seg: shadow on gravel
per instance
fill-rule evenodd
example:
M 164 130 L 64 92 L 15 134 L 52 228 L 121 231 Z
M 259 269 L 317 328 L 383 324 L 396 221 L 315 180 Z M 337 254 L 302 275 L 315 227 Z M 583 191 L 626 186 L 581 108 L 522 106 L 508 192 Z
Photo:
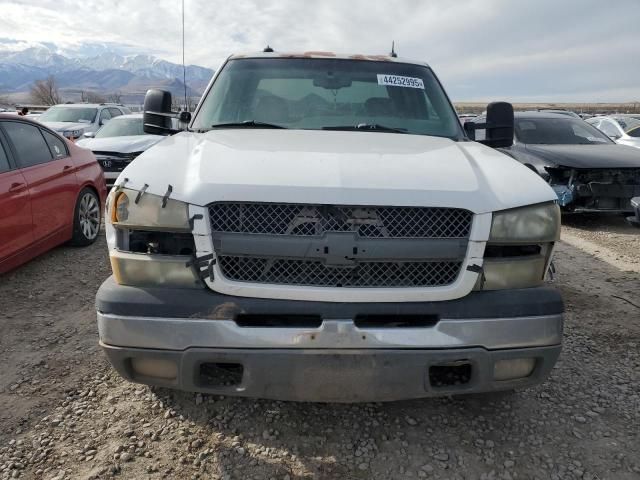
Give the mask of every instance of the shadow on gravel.
M 634 227 L 628 223 L 625 217 L 632 214 L 613 214 L 590 213 L 568 214 L 562 214 L 562 225 L 588 231 L 608 231 L 614 233 L 636 233 L 640 234 L 640 229 Z

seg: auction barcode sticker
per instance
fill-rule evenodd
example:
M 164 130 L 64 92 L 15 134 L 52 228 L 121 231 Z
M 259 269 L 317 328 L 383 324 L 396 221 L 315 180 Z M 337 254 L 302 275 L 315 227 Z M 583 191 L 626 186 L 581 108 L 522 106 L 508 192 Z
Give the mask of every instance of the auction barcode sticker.
M 401 76 L 395 75 L 377 74 L 378 84 L 381 85 L 397 86 L 402 87 L 422 89 L 424 90 L 424 84 L 422 79 L 420 78 Z

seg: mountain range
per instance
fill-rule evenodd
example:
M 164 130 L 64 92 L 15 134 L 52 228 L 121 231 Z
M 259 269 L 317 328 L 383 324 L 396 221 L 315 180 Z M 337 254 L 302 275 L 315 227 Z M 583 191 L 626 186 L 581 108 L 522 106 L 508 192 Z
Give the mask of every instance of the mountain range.
M 7 95 L 11 98 L 26 101 L 31 84 L 52 74 L 62 95 L 67 100 L 78 101 L 82 92 L 91 92 L 103 95 L 119 93 L 123 102 L 140 103 L 147 89 L 155 87 L 167 89 L 178 95 L 184 95 L 183 70 L 182 65 L 169 62 L 152 55 L 138 52 L 128 53 L 126 46 L 114 44 L 87 44 L 75 49 L 63 49 L 51 43 L 25 44 L 18 43 L 13 40 L 0 38 L 0 94 Z M 211 69 L 195 65 L 186 66 L 187 94 L 198 98 L 215 72 Z

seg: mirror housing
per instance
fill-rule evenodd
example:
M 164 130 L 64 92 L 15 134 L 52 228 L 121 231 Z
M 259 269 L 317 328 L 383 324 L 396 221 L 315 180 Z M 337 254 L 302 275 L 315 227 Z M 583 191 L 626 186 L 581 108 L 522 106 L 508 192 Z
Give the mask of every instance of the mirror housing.
M 87 132 L 83 134 L 84 139 L 85 138 L 92 138 L 94 137 L 96 132 Z
M 464 127 L 466 132 L 472 140 L 475 140 L 475 130 L 486 129 L 485 139 L 477 141 L 493 148 L 503 148 L 513 146 L 514 128 L 514 116 L 513 107 L 510 103 L 504 102 L 492 102 L 487 107 L 485 123 L 465 122 Z
M 179 132 L 172 127 L 172 119 L 177 116 L 171 111 L 172 100 L 172 96 L 169 91 L 157 89 L 149 89 L 145 96 L 143 112 L 143 129 L 145 133 L 157 135 L 168 135 Z

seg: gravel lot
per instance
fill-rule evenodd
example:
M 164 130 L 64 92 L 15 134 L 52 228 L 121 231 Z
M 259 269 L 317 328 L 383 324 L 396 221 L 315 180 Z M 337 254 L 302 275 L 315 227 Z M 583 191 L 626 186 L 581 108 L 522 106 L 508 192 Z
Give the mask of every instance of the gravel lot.
M 429 478 L 460 479 L 640 479 L 640 230 L 626 226 L 620 217 L 566 218 L 562 242 L 556 257 L 556 283 L 563 292 L 567 308 L 565 342 L 562 356 L 550 379 L 541 386 L 502 396 L 449 398 L 381 404 L 337 405 L 258 401 L 191 394 L 130 384 L 116 376 L 98 349 L 93 302 L 95 291 L 109 272 L 104 239 L 86 249 L 58 248 L 0 279 L 0 478 L 167 478 L 246 479 L 394 479 Z

